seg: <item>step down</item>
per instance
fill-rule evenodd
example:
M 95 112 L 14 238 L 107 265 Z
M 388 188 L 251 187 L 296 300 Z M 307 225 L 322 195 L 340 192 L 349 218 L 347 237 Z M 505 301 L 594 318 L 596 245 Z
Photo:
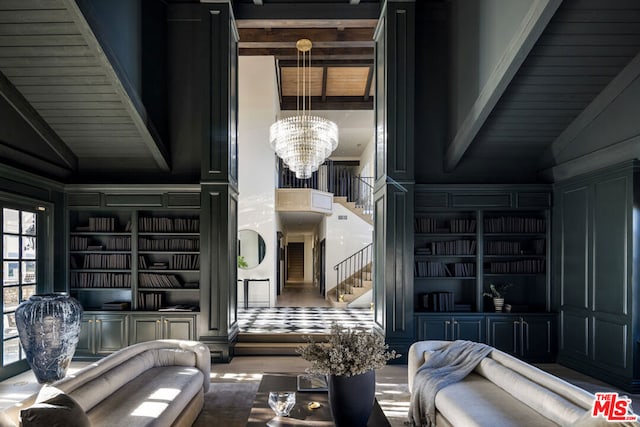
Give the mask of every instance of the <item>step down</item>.
M 330 334 L 322 333 L 305 334 L 295 333 L 263 334 L 239 333 L 237 342 L 234 347 L 234 356 L 257 356 L 261 355 L 284 356 L 299 355 L 296 351 L 298 347 L 307 343 L 305 337 L 310 336 L 317 342 L 325 342 Z

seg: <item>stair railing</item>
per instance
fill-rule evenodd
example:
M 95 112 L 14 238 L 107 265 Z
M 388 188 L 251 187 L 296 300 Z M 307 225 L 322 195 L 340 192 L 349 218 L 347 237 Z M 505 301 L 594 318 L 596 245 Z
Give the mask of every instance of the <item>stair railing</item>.
M 374 177 L 365 177 L 357 175 L 357 166 L 341 164 L 328 160 L 308 179 L 298 179 L 284 164 L 281 159 L 278 159 L 278 188 L 309 188 L 332 193 L 336 196 L 341 197 L 346 197 L 348 202 L 354 202 L 357 208 L 362 208 L 365 214 L 372 214 L 373 210 L 373 201 Z
M 346 258 L 334 266 L 337 276 L 336 299 L 339 303 L 341 295 L 353 293 L 351 287 L 363 287 L 363 280 L 370 280 L 371 276 L 371 271 L 365 271 L 365 267 L 372 262 L 373 248 L 372 243 Z

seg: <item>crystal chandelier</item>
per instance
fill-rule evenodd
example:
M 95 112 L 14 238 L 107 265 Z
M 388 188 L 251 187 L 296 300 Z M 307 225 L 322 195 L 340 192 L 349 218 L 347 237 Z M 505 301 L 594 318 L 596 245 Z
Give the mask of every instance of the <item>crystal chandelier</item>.
M 270 127 L 270 144 L 277 154 L 299 179 L 306 179 L 310 177 L 336 148 L 338 144 L 338 128 L 335 123 L 324 118 L 311 115 L 311 54 L 312 42 L 307 39 L 301 39 L 296 42 L 297 54 L 297 110 L 295 116 L 280 119 Z

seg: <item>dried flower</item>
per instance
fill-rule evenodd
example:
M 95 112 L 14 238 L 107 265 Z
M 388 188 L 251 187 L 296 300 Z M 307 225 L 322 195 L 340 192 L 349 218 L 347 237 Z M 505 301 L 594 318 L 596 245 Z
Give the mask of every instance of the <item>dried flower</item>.
M 362 330 L 354 330 L 345 328 L 334 322 L 331 328 L 331 335 L 325 343 L 316 343 L 312 337 L 306 337 L 308 344 L 297 348 L 297 352 L 304 359 L 311 362 L 311 366 L 305 370 L 309 373 L 328 375 L 335 375 L 352 376 L 362 374 L 370 370 L 383 367 L 388 360 L 400 357 L 394 350 L 390 351 L 382 336 Z

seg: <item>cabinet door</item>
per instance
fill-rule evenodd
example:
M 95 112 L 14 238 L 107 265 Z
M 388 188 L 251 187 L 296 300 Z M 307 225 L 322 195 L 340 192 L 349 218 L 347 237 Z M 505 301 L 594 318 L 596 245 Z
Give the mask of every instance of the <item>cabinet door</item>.
M 418 332 L 419 340 L 453 340 L 452 327 L 452 320 L 450 316 L 446 316 L 436 315 L 434 316 L 428 315 L 418 317 Z
M 478 342 L 484 342 L 484 316 L 480 315 L 476 316 L 454 316 L 452 325 L 453 327 L 453 339 L 458 340 L 466 340 Z
M 131 317 L 131 332 L 130 340 L 132 344 L 159 339 L 163 339 L 162 330 L 162 322 L 160 316 L 134 316 Z
M 195 322 L 193 316 L 164 316 L 163 320 L 164 330 L 163 338 L 169 339 L 173 339 L 194 340 L 194 328 Z
M 519 316 L 487 316 L 487 343 L 492 346 L 506 353 L 518 356 L 519 354 L 521 334 L 520 335 L 521 322 Z
M 127 340 L 126 315 L 96 315 L 95 324 L 95 332 L 96 344 L 95 353 L 101 355 L 109 354 L 127 346 Z
M 80 357 L 85 356 L 89 356 L 94 355 L 95 351 L 95 338 L 94 325 L 95 319 L 93 315 L 84 315 L 81 321 L 81 323 L 78 341 L 76 348 L 75 355 Z
M 523 316 L 522 330 L 523 334 L 523 344 L 522 355 L 526 360 L 540 362 L 553 362 L 555 358 L 555 316 Z

